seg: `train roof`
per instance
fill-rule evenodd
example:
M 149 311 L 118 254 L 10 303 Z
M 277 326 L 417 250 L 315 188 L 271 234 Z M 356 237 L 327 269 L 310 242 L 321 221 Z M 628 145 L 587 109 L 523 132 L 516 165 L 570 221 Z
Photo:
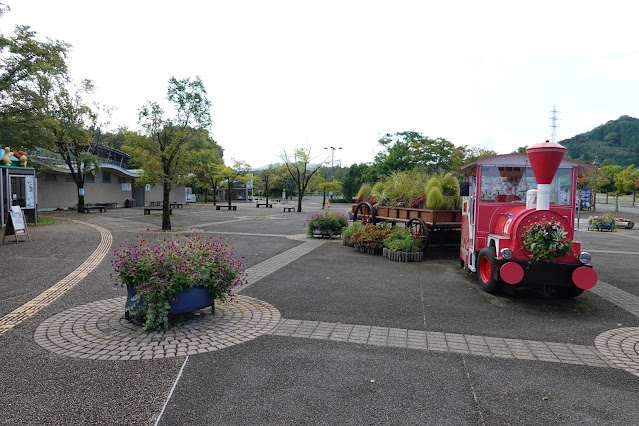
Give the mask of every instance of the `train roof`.
M 519 153 L 514 153 L 482 158 L 466 164 L 457 169 L 452 175 L 463 174 L 469 174 L 477 170 L 477 165 L 514 166 L 526 166 L 530 165 L 527 154 Z M 569 158 L 563 158 L 560 164 L 560 167 L 578 167 L 578 173 L 589 172 L 593 172 L 598 170 L 598 168 L 590 164 L 577 160 Z

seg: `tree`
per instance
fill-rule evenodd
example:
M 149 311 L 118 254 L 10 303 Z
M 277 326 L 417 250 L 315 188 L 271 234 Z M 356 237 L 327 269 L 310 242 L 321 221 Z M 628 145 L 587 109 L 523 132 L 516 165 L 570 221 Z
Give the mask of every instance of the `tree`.
M 297 187 L 298 197 L 298 202 L 297 211 L 302 212 L 302 198 L 305 193 L 311 179 L 322 167 L 323 163 L 313 166 L 310 165 L 311 157 L 311 149 L 306 150 L 302 148 L 296 148 L 293 154 L 293 158 L 290 158 L 284 150 L 283 154 L 279 157 L 284 161 L 286 169 L 294 181 Z
M 633 192 L 634 194 L 635 188 L 634 181 L 639 175 L 639 170 L 635 169 L 633 163 L 626 168 L 617 174 L 615 178 L 615 189 L 616 187 L 615 196 L 616 194 L 615 203 L 615 212 L 619 212 L 619 196 L 627 192 Z M 633 195 L 633 205 L 634 203 L 634 197 Z
M 232 183 L 238 180 L 245 181 L 251 177 L 249 173 L 250 169 L 250 165 L 244 161 L 232 159 L 233 163 L 232 167 L 227 166 L 222 169 L 219 173 L 227 181 L 228 187 L 228 194 L 227 194 L 229 209 L 231 205 Z
M 47 39 L 43 42 L 36 39 L 36 33 L 27 26 L 16 26 L 15 35 L 7 38 L 0 34 L 0 105 L 0 135 L 3 145 L 19 146 L 26 140 L 37 140 L 36 134 L 41 130 L 42 121 L 48 118 L 42 113 L 47 107 L 55 87 L 63 86 L 68 80 L 66 59 L 71 46 L 61 41 Z M 0 3 L 0 17 L 4 9 Z
M 207 94 L 203 83 L 199 76 L 192 79 L 188 78 L 181 80 L 171 77 L 168 84 L 167 98 L 174 108 L 174 115 L 170 118 L 165 118 L 165 113 L 158 103 L 150 102 L 140 108 L 139 119 L 146 137 L 134 137 L 127 140 L 126 149 L 142 164 L 143 174 L 140 181 L 144 183 L 163 183 L 163 204 L 162 229 L 171 230 L 171 223 L 169 213 L 169 198 L 170 190 L 184 178 L 187 170 L 185 168 L 189 144 L 200 135 L 198 131 L 208 129 L 211 124 L 210 111 L 211 102 L 207 99 Z
M 208 196 L 210 190 L 213 194 L 213 204 L 216 205 L 216 199 L 219 186 L 224 178 L 222 174 L 224 166 L 219 150 L 211 147 L 197 150 L 192 150 L 189 156 L 189 162 L 196 179 L 195 185 L 204 190 L 204 202 L 208 202 Z M 213 139 L 209 139 L 216 145 Z
M 364 173 L 370 166 L 363 163 L 358 165 L 354 164 L 347 168 L 341 178 L 342 186 L 342 191 L 343 195 L 347 200 L 351 200 L 357 193 L 363 182 L 363 177 Z
M 268 207 L 269 190 L 271 189 L 272 185 L 277 184 L 281 177 L 277 172 L 276 165 L 270 164 L 267 168 L 255 171 L 254 174 L 259 178 L 258 180 L 260 189 L 262 189 L 266 198 L 266 203 Z
M 608 193 L 616 191 L 615 182 L 616 178 L 619 173 L 623 170 L 622 166 L 616 165 L 615 166 L 614 161 L 607 161 L 610 159 L 606 159 L 600 169 L 601 174 L 597 182 L 598 190 L 601 191 L 606 192 L 606 205 L 608 202 Z
M 406 171 L 416 167 L 420 167 L 431 173 L 447 171 L 451 171 L 452 165 L 451 156 L 455 148 L 452 143 L 442 138 L 433 139 L 413 131 L 405 131 L 393 134 L 387 134 L 377 142 L 387 150 L 378 154 L 375 158 L 375 165 L 381 175 L 388 175 L 394 171 Z

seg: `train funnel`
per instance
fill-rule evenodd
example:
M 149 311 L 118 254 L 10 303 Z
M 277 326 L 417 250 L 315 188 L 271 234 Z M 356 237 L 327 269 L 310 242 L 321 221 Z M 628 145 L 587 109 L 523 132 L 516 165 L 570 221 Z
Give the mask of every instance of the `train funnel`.
M 537 210 L 549 210 L 550 202 L 550 185 L 566 152 L 566 148 L 559 144 L 548 141 L 544 143 L 538 143 L 530 147 L 526 150 L 532 169 L 538 184 L 537 193 Z

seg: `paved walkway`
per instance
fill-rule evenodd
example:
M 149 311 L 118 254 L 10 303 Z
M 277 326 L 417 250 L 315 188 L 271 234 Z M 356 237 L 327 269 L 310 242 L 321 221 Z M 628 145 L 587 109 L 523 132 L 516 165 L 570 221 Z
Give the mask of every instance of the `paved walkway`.
M 215 315 L 201 313 L 197 317 L 182 324 L 178 331 L 144 333 L 136 326 L 123 319 L 123 298 L 100 301 L 65 311 L 43 322 L 35 332 L 35 341 L 45 348 L 59 354 L 81 358 L 105 360 L 132 360 L 189 355 L 215 350 L 247 341 L 265 333 L 281 336 L 319 339 L 371 345 L 398 347 L 429 351 L 448 352 L 491 357 L 553 362 L 600 367 L 621 368 L 639 377 L 639 328 L 612 329 L 597 337 L 594 347 L 550 342 L 497 338 L 484 336 L 389 328 L 352 324 L 339 324 L 281 318 L 277 309 L 267 303 L 240 295 L 234 303 L 219 306 Z M 0 333 L 18 324 L 52 302 L 88 274 L 103 258 L 111 243 L 111 236 L 108 230 L 97 225 L 76 221 L 99 230 L 102 236 L 101 244 L 82 266 L 38 297 L 0 320 Z M 237 289 L 237 293 L 327 242 L 323 240 L 308 239 L 303 235 L 288 235 L 241 233 L 237 235 L 253 235 L 289 238 L 305 242 L 247 269 L 248 283 Z M 639 298 L 602 281 L 590 291 L 639 317 Z M 203 234 L 203 226 L 190 231 Z
M 512 339 L 481 335 L 331 322 L 283 318 L 277 308 L 268 303 L 242 294 L 244 290 L 326 244 L 342 244 L 338 241 L 309 239 L 302 234 L 287 235 L 275 233 L 232 231 L 219 232 L 215 230 L 219 224 L 232 225 L 248 220 L 249 215 L 199 225 L 188 232 L 290 239 L 300 243 L 248 268 L 248 283 L 237 290 L 238 296 L 234 302 L 227 305 L 217 305 L 215 315 L 203 309 L 195 317 L 168 331 L 145 333 L 123 317 L 124 297 L 101 300 L 66 309 L 47 318 L 38 325 L 33 336 L 36 343 L 51 353 L 84 360 L 111 361 L 127 364 L 132 361 L 185 357 L 182 369 L 191 355 L 202 354 L 251 342 L 260 336 L 276 336 L 311 341 L 338 342 L 366 347 L 403 348 L 421 352 L 461 354 L 498 360 L 516 360 L 620 370 L 639 376 L 639 327 L 621 327 L 600 333 L 591 346 L 539 340 Z M 113 237 L 107 229 L 95 224 L 74 220 L 80 226 L 88 226 L 100 232 L 100 242 L 83 264 L 50 288 L 0 319 L 0 336 L 38 313 L 71 289 L 97 267 L 111 249 Z M 610 302 L 634 316 L 639 318 L 639 298 L 601 280 L 590 292 Z M 602 250 L 596 252 L 613 254 L 614 250 Z M 263 220 L 278 220 L 275 215 L 268 218 Z

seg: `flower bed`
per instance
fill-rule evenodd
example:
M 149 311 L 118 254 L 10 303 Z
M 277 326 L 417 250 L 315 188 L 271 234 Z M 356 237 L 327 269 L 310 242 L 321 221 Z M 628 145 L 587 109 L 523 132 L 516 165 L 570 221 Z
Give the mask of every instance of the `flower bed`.
M 608 230 L 613 231 L 616 227 L 617 219 L 614 214 L 610 213 L 605 213 L 604 215 L 591 217 L 589 219 L 588 229 L 601 231 L 604 230 Z
M 246 274 L 240 261 L 234 259 L 234 253 L 229 251 L 226 242 L 214 240 L 211 236 L 207 241 L 199 236 L 191 239 L 186 235 L 173 235 L 171 240 L 165 239 L 157 243 L 150 243 L 142 233 L 137 244 L 121 246 L 114 253 L 115 258 L 112 263 L 117 281 L 114 285 L 131 286 L 135 288 L 135 294 L 128 304 L 127 311 L 134 315 L 140 313 L 144 314 L 143 331 L 169 327 L 168 315 L 170 308 L 170 301 L 174 301 L 178 292 L 193 287 L 202 286 L 207 287 L 209 298 L 226 303 L 232 296 L 232 290 L 234 286 L 246 283 Z
M 330 237 L 340 235 L 343 227 L 348 226 L 348 217 L 341 213 L 330 210 L 326 210 L 323 212 L 314 214 L 307 217 L 306 224 L 306 231 L 308 236 L 315 236 Z
M 357 251 L 364 252 L 370 254 L 382 254 L 385 240 L 390 233 L 393 232 L 393 228 L 387 224 L 381 223 L 383 224 L 366 224 L 360 229 L 355 229 L 352 233 L 350 239 L 351 243 L 353 244 Z

